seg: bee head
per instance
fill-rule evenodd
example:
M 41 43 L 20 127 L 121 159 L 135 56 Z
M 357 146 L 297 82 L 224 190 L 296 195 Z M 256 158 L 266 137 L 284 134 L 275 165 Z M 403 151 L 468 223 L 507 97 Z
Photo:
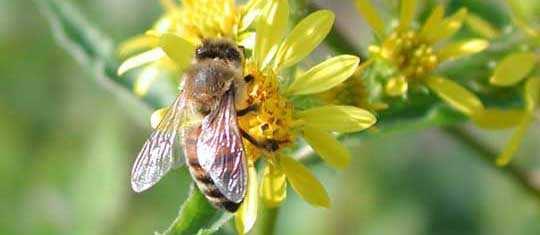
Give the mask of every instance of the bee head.
M 224 39 L 206 39 L 202 41 L 202 45 L 197 48 L 195 54 L 196 59 L 200 61 L 207 59 L 219 59 L 224 60 L 228 62 L 233 62 L 236 64 L 241 64 L 243 59 L 243 50 L 232 42 L 228 40 Z

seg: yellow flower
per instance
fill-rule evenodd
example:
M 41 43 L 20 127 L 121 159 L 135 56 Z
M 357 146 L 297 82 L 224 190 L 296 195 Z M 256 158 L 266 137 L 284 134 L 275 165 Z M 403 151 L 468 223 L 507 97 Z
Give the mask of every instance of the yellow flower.
M 294 190 L 306 201 L 315 206 L 330 207 L 330 200 L 323 186 L 306 167 L 289 154 L 299 135 L 312 147 L 327 164 L 340 169 L 346 167 L 350 160 L 350 152 L 335 138 L 334 133 L 346 133 L 360 131 L 373 125 L 376 120 L 372 114 L 365 110 L 356 107 L 331 105 L 301 109 L 292 102 L 292 98 L 320 93 L 339 85 L 354 73 L 359 63 L 359 58 L 351 55 L 341 55 L 330 58 L 307 70 L 290 77 L 283 71 L 297 64 L 311 53 L 327 35 L 333 24 L 335 15 L 327 10 L 321 10 L 313 13 L 303 19 L 285 36 L 288 24 L 289 7 L 287 0 L 272 0 L 264 8 L 260 18 L 255 25 L 256 33 L 254 49 L 245 64 L 245 74 L 254 78 L 248 85 L 248 104 L 258 107 L 255 111 L 239 118 L 239 126 L 258 142 L 272 140 L 276 145 L 274 151 L 269 151 L 248 141 L 243 142 L 249 157 L 249 162 L 254 162 L 259 159 L 264 159 L 266 163 L 264 167 L 260 185 L 251 185 L 259 190 L 250 190 L 246 200 L 260 197 L 267 207 L 276 207 L 286 198 L 286 185 L 290 184 Z M 250 203 L 244 203 L 236 215 L 236 225 L 239 232 L 248 232 L 255 220 L 257 207 Z
M 288 183 L 306 201 L 315 206 L 330 207 L 330 200 L 323 186 L 305 166 L 288 154 L 297 141 L 297 135 L 301 135 L 328 165 L 341 169 L 346 167 L 350 160 L 350 152 L 335 138 L 334 133 L 343 133 L 356 132 L 371 127 L 377 119 L 368 111 L 354 107 L 331 105 L 297 110 L 290 98 L 323 92 L 339 85 L 354 73 L 359 63 L 359 58 L 351 55 L 341 55 L 330 58 L 291 78 L 287 78 L 282 72 L 295 65 L 306 57 L 317 47 L 330 31 L 334 21 L 334 14 L 327 10 L 321 10 L 313 13 L 300 21 L 287 36 L 284 35 L 288 26 L 289 10 L 288 0 L 272 0 L 262 5 L 262 13 L 255 26 L 256 34 L 254 47 L 245 62 L 244 73 L 252 78 L 247 85 L 247 105 L 258 108 L 238 118 L 240 128 L 254 139 L 251 140 L 244 139 L 244 146 L 248 159 L 248 190 L 243 203 L 236 213 L 235 225 L 240 234 L 247 233 L 255 223 L 259 197 L 269 207 L 276 207 L 286 198 L 286 187 Z M 176 45 L 182 40 L 178 35 L 165 34 L 160 37 L 161 47 L 169 57 L 174 58 L 176 54 L 181 53 Z M 254 163 L 261 158 L 266 162 L 259 185 Z M 165 112 L 162 108 L 153 114 L 151 120 L 153 127 L 162 117 Z M 271 143 L 271 148 L 252 143 L 253 140 L 257 143 Z
M 479 38 L 449 43 L 439 46 L 440 42 L 450 37 L 460 29 L 467 15 L 467 10 L 463 8 L 447 18 L 444 18 L 444 9 L 442 5 L 437 6 L 421 27 L 415 29 L 413 22 L 417 5 L 417 0 L 401 0 L 401 11 L 398 25 L 389 32 L 386 31 L 385 23 L 368 0 L 355 0 L 357 9 L 374 31 L 380 43 L 370 46 L 369 51 L 373 57 L 368 62 L 374 61 L 374 66 L 382 64 L 389 68 L 389 74 L 384 75 L 384 93 L 391 97 L 406 96 L 408 90 L 413 86 L 426 86 L 451 106 L 461 112 L 470 116 L 474 113 L 484 110 L 482 103 L 475 95 L 457 83 L 432 73 L 441 63 L 480 52 L 489 46 L 488 41 Z
M 253 47 L 249 48 L 244 66 L 244 75 L 251 78 L 247 85 L 247 105 L 258 108 L 238 118 L 239 125 L 253 140 L 244 139 L 244 146 L 248 159 L 248 190 L 243 203 L 236 213 L 235 224 L 239 233 L 247 233 L 255 223 L 259 197 L 268 208 L 278 206 L 286 198 L 286 187 L 288 183 L 306 201 L 315 206 L 330 207 L 330 200 L 323 186 L 306 167 L 289 154 L 297 144 L 297 136 L 301 136 L 322 159 L 331 166 L 340 169 L 346 167 L 350 160 L 350 153 L 335 137 L 335 133 L 347 133 L 360 131 L 370 127 L 376 122 L 376 118 L 368 111 L 350 106 L 331 105 L 307 108 L 296 108 L 291 98 L 321 93 L 339 85 L 354 73 L 359 63 L 359 58 L 351 55 L 341 55 L 330 58 L 311 68 L 290 78 L 286 76 L 285 70 L 297 64 L 306 57 L 319 45 L 329 32 L 333 24 L 335 16 L 331 11 L 321 10 L 313 13 L 303 19 L 285 36 L 288 27 L 289 7 L 287 0 L 273 0 L 261 5 L 261 14 L 255 25 L 255 41 Z M 182 44 L 184 39 L 175 34 L 166 33 L 160 36 L 160 47 L 172 60 L 183 62 L 182 52 L 177 44 Z M 257 159 L 264 159 L 266 164 L 259 182 L 254 166 Z M 153 114 L 151 120 L 154 127 L 166 112 L 161 108 Z
M 523 139 L 530 124 L 535 119 L 535 112 L 539 102 L 540 84 L 540 77 L 532 75 L 528 77 L 536 68 L 540 59 L 540 55 L 532 52 L 517 52 L 506 56 L 503 60 L 498 63 L 490 80 L 490 83 L 497 86 L 512 86 L 526 80 L 524 87 L 524 95 L 525 107 L 520 119 L 515 132 L 511 137 L 509 142 L 501 154 L 497 159 L 496 164 L 502 166 L 508 164 L 512 157 L 516 152 Z M 496 120 L 499 122 L 505 122 L 505 120 Z M 535 72 L 539 72 L 537 68 Z
M 522 141 L 530 124 L 535 118 L 535 110 L 539 101 L 540 83 L 540 77 L 538 77 L 538 69 L 534 70 L 539 65 L 540 56 L 538 53 L 538 40 L 540 35 L 539 31 L 529 24 L 533 19 L 527 19 L 521 7 L 517 1 L 511 0 L 506 1 L 510 7 L 512 14 L 512 20 L 515 25 L 525 33 L 526 39 L 531 42 L 528 46 L 529 51 L 523 51 L 515 52 L 505 56 L 496 66 L 492 75 L 488 80 L 493 86 L 506 87 L 515 86 L 525 80 L 523 89 L 525 105 L 523 109 L 518 110 L 514 109 L 510 110 L 487 109 L 474 115 L 471 119 L 479 126 L 485 128 L 496 129 L 512 127 L 517 127 L 501 154 L 496 160 L 496 165 L 503 166 L 509 163 Z M 467 21 L 469 26 L 476 32 L 488 38 L 498 37 L 500 33 L 486 21 L 479 17 L 475 16 Z
M 249 40 L 253 38 L 253 33 L 249 32 L 248 28 L 259 13 L 260 5 L 265 1 L 257 0 L 252 0 L 241 6 L 237 6 L 233 0 L 183 0 L 181 7 L 172 0 L 161 0 L 166 13 L 143 35 L 137 36 L 121 44 L 118 50 L 119 56 L 124 57 L 132 54 L 118 67 L 118 74 L 122 74 L 135 68 L 144 67 L 138 75 L 134 85 L 134 92 L 139 95 L 146 94 L 154 80 L 162 73 L 167 73 L 171 76 L 179 73 L 189 65 L 195 48 L 203 38 L 217 38 L 224 37 L 243 44 L 249 44 Z M 174 47 L 169 50 L 163 50 L 164 46 L 171 45 L 170 40 L 175 40 Z

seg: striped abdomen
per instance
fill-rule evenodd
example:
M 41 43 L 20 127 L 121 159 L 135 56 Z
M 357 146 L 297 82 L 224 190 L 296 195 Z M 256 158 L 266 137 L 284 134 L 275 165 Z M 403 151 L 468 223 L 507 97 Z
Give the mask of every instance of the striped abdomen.
M 234 212 L 237 210 L 241 203 L 236 203 L 227 199 L 219 190 L 215 185 L 209 174 L 203 169 L 199 163 L 197 155 L 197 143 L 199 136 L 201 132 L 201 127 L 199 126 L 185 130 L 183 141 L 185 160 L 186 158 L 186 163 L 191 174 L 193 179 L 200 190 L 205 196 L 211 204 L 218 208 L 226 210 L 230 212 Z

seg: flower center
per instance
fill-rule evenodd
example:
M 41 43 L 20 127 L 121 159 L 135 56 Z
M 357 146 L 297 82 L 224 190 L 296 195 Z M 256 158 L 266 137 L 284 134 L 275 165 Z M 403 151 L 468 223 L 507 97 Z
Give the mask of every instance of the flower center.
M 283 96 L 279 92 L 279 82 L 276 75 L 270 71 L 260 72 L 254 64 L 248 61 L 246 64 L 246 73 L 252 76 L 253 80 L 248 82 L 247 93 L 247 101 L 248 105 L 254 105 L 258 108 L 256 110 L 238 118 L 240 127 L 258 142 L 262 144 L 272 142 L 277 144 L 278 151 L 293 142 L 294 134 L 291 130 L 293 126 L 293 105 Z M 265 152 L 266 150 L 247 141 L 243 142 L 248 155 L 251 160 L 255 160 Z
M 438 64 L 438 59 L 431 46 L 431 45 L 421 40 L 418 36 L 416 32 L 409 30 L 410 31 L 398 32 L 394 32 L 383 42 L 382 47 L 379 53 L 381 57 L 388 60 L 399 70 L 401 75 L 408 79 L 413 79 L 418 78 L 430 73 Z

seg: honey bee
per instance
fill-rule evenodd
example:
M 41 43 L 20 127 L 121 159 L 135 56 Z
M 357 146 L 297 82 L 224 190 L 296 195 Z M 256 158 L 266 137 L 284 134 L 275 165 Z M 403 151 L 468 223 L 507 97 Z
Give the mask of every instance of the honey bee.
M 244 57 L 242 48 L 227 40 L 221 39 L 206 39 L 196 50 L 192 65 L 183 75 L 181 91 L 157 127 L 145 142 L 134 163 L 131 178 L 132 189 L 136 192 L 141 192 L 153 186 L 175 165 L 181 164 L 182 158 L 175 157 L 175 143 L 180 143 L 183 148 L 183 153 L 185 160 L 193 179 L 200 190 L 215 207 L 231 212 L 235 212 L 241 204 L 245 197 L 247 184 L 247 163 L 242 138 L 271 151 L 277 148 L 275 141 L 267 141 L 263 143 L 258 143 L 238 126 L 237 117 L 255 109 L 254 107 L 245 107 L 246 83 L 253 79 L 249 76 L 243 77 L 243 65 Z

